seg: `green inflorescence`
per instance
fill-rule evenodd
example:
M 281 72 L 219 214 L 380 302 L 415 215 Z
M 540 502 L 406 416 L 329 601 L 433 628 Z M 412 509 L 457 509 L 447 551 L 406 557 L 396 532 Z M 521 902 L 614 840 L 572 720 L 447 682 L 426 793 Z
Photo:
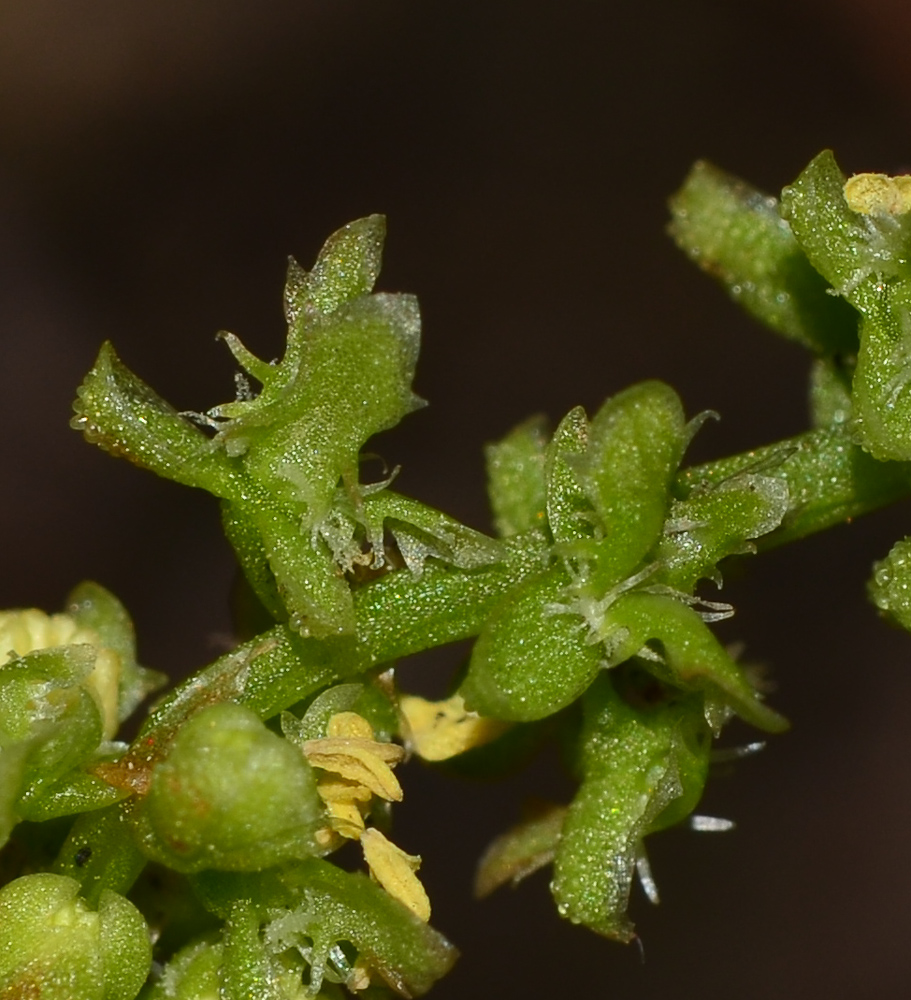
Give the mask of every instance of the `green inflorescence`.
M 494 538 L 377 482 L 361 482 L 360 458 L 368 440 L 423 404 L 412 389 L 421 331 L 414 297 L 374 292 L 385 236 L 382 216 L 355 221 L 330 237 L 310 272 L 291 262 L 285 292 L 288 344 L 280 362 L 263 363 L 230 334 L 223 337 L 241 369 L 236 400 L 197 414 L 179 413 L 129 370 L 107 343 L 78 391 L 73 425 L 106 451 L 220 498 L 224 527 L 248 583 L 238 646 L 157 701 L 132 743 L 116 742 L 117 727 L 165 678 L 138 665 L 130 620 L 118 600 L 94 582 L 81 584 L 58 616 L 28 609 L 0 614 L 0 777 L 0 861 L 7 884 L 0 892 L 0 996 L 176 1000 L 421 995 L 452 966 L 456 950 L 428 923 L 429 903 L 415 873 L 420 861 L 388 840 L 390 807 L 405 794 L 392 769 L 408 750 L 438 761 L 454 753 L 466 773 L 492 773 L 535 742 L 557 734 L 579 783 L 573 801 L 546 806 L 495 840 L 479 866 L 478 895 L 552 863 L 551 889 L 560 915 L 617 941 L 635 936 L 627 905 L 636 872 L 653 895 L 645 838 L 694 814 L 710 771 L 713 741 L 733 715 L 768 733 L 788 726 L 710 628 L 734 610 L 716 598 L 726 560 L 795 540 L 911 493 L 911 232 L 903 181 L 872 175 L 847 181 L 825 152 L 776 200 L 704 163 L 696 166 L 672 202 L 672 235 L 681 248 L 759 321 L 810 350 L 812 428 L 798 437 L 698 466 L 685 465 L 686 448 L 707 414 L 688 418 L 675 391 L 659 381 L 642 382 L 606 400 L 592 417 L 576 407 L 551 432 L 543 418 L 528 420 L 486 451 Z M 397 688 L 392 667 L 403 657 L 470 637 L 477 641 L 448 699 L 432 705 Z M 885 614 L 911 627 L 911 555 L 905 540 L 876 568 L 870 594 Z M 343 869 L 328 857 L 349 840 L 359 845 L 371 875 Z

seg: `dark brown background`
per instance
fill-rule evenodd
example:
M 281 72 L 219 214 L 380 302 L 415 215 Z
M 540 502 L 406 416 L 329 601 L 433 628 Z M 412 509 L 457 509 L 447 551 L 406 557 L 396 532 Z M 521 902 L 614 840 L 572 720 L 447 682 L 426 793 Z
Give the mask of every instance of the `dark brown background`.
M 58 607 L 70 586 L 88 575 L 116 590 L 136 617 L 144 662 L 179 674 L 216 656 L 229 627 L 225 603 L 233 569 L 211 501 L 97 453 L 66 427 L 72 393 L 103 338 L 112 338 L 127 363 L 180 408 L 203 409 L 232 396 L 231 364 L 212 334 L 226 327 L 267 358 L 281 350 L 281 280 L 288 251 L 308 264 L 330 230 L 369 211 L 390 215 L 383 289 L 418 292 L 426 334 L 416 388 L 433 404 L 379 443 L 387 460 L 405 466 L 398 486 L 483 528 L 487 525 L 480 446 L 535 410 L 556 418 L 577 402 L 593 410 L 605 396 L 642 377 L 662 377 L 678 387 L 691 413 L 711 406 L 725 419 L 702 430 L 694 452 L 702 459 L 795 433 L 805 425 L 803 353 L 754 327 L 665 238 L 665 202 L 695 158 L 704 156 L 776 192 L 822 147 L 833 146 L 845 170 L 895 170 L 911 164 L 908 103 L 900 72 L 909 33 L 905 4 L 704 0 L 520 2 L 516 0 L 276 0 L 264 6 L 235 0 L 5 0 L 0 7 L 0 413 L 4 559 L 0 604 Z M 746 641 L 748 657 L 769 664 L 780 687 L 773 702 L 793 719 L 795 730 L 709 788 L 704 811 L 736 818 L 738 831 L 721 837 L 674 831 L 652 840 L 652 861 L 664 900 L 655 911 L 633 894 L 647 959 L 556 920 L 542 875 L 475 908 L 468 898 L 474 856 L 515 814 L 524 793 L 567 794 L 555 765 L 545 762 L 504 789 L 454 785 L 411 767 L 397 840 L 422 855 L 437 924 L 465 950 L 464 959 L 436 997 L 796 998 L 875 998 L 905 995 L 911 966 L 908 946 L 910 640 L 883 627 L 863 598 L 869 564 L 906 530 L 906 507 L 764 557 L 725 589 L 740 611 L 723 636 Z

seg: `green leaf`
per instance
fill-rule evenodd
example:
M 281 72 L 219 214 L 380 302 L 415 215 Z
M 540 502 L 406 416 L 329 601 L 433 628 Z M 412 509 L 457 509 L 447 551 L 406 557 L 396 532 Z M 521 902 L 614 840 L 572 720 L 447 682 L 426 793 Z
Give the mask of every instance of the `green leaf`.
M 90 756 L 102 740 L 102 717 L 98 703 L 86 683 L 95 663 L 95 648 L 84 643 L 36 650 L 21 657 L 14 657 L 0 667 L 0 746 L 4 751 L 22 741 L 26 746 L 21 775 L 20 794 L 37 795 Z
M 672 597 L 639 592 L 621 595 L 605 614 L 605 628 L 623 637 L 610 656 L 610 665 L 620 664 L 647 647 L 660 658 L 660 664 L 654 667 L 660 677 L 665 666 L 670 683 L 719 699 L 750 724 L 771 732 L 780 732 L 788 727 L 787 721 L 775 711 L 764 705 L 744 674 L 695 611 L 686 604 Z
M 881 310 L 887 311 L 890 321 L 883 323 L 881 317 L 864 319 L 861 328 L 861 343 L 853 383 L 854 422 L 853 430 L 861 445 L 875 458 L 881 460 L 908 461 L 911 457 L 911 327 L 908 320 L 911 303 L 911 279 L 885 285 L 881 294 Z
M 350 587 L 339 571 L 328 547 L 321 539 L 305 527 L 303 509 L 290 504 L 233 504 L 242 513 L 234 517 L 256 531 L 261 541 L 261 549 L 270 569 L 278 596 L 287 613 L 290 625 L 301 635 L 321 638 L 354 633 L 355 628 L 354 609 Z M 259 580 L 259 570 L 254 570 L 253 579 Z M 249 558 L 250 551 L 248 547 L 243 554 Z
M 396 540 L 407 566 L 416 577 L 421 577 L 425 558 L 432 558 L 462 569 L 475 569 L 504 560 L 507 550 L 502 543 L 462 524 L 453 518 L 420 502 L 385 489 L 365 496 L 362 501 L 362 509 L 357 515 L 367 527 L 368 538 L 382 539 L 384 526 L 388 527 Z
M 762 551 L 850 520 L 906 496 L 911 488 L 911 464 L 876 461 L 853 442 L 844 426 L 832 426 L 730 457 L 683 470 L 677 476 L 674 488 L 675 495 L 684 499 L 713 483 L 717 484 L 739 473 L 758 474 L 779 479 L 787 484 L 789 501 L 788 509 L 779 527 L 758 539 L 757 548 Z
M 592 419 L 587 450 L 577 463 L 579 477 L 598 515 L 604 539 L 590 573 L 593 590 L 605 591 L 633 573 L 660 538 L 670 499 L 669 488 L 688 442 L 686 424 L 680 400 L 671 388 L 657 380 L 638 384 L 610 398 Z
M 124 803 L 84 813 L 76 819 L 54 862 L 53 871 L 59 875 L 65 875 L 79 883 L 81 894 L 90 905 L 96 905 L 106 891 L 127 894 L 148 862 L 138 848 L 129 821 L 132 803 Z
M 400 569 L 356 589 L 354 595 L 359 647 L 374 664 L 383 663 L 436 646 L 477 635 L 496 606 L 507 592 L 544 567 L 548 560 L 548 546 L 542 533 L 535 531 L 511 537 L 504 542 L 505 557 L 502 561 L 467 570 L 441 565 L 428 564 L 419 580 Z
M 569 543 L 593 537 L 595 526 L 592 504 L 577 475 L 576 464 L 584 454 L 588 444 L 589 428 L 587 416 L 582 407 L 575 407 L 561 420 L 545 452 L 546 505 L 548 526 L 556 544 Z
M 479 862 L 474 887 L 475 896 L 481 899 L 508 882 L 514 886 L 529 875 L 553 861 L 561 834 L 567 811 L 565 806 L 545 805 L 529 818 L 495 839 L 489 846 Z
M 880 293 L 882 278 L 911 278 L 911 265 L 908 261 L 909 221 L 899 222 L 896 218 L 863 214 L 851 210 L 844 196 L 845 176 L 838 167 L 831 151 L 824 151 L 815 158 L 792 185 L 785 188 L 782 194 L 782 212 L 811 263 L 836 291 L 868 318 L 889 324 L 891 320 L 883 313 Z
M 812 364 L 810 379 L 810 408 L 813 427 L 818 428 L 831 428 L 836 429 L 848 425 L 853 413 L 853 403 L 851 393 L 854 365 L 829 358 L 816 358 Z
M 857 317 L 845 302 L 828 295 L 826 282 L 811 265 L 780 212 L 778 201 L 702 160 L 694 165 L 681 190 L 671 200 L 672 223 L 669 231 L 679 247 L 701 268 L 724 286 L 733 300 L 766 326 L 818 353 L 849 352 L 857 348 Z
M 249 493 L 251 488 L 238 465 L 196 426 L 167 403 L 122 363 L 110 343 L 104 343 L 94 366 L 79 388 L 74 406 L 75 414 L 70 426 L 84 433 L 87 440 L 114 455 L 180 483 L 205 489 L 220 497 L 232 497 Z
M 591 683 L 603 663 L 603 647 L 588 641 L 583 622 L 565 602 L 572 581 L 562 565 L 557 565 L 529 580 L 518 589 L 506 595 L 491 615 L 473 650 L 467 675 L 459 691 L 469 710 L 503 720 L 528 722 L 548 716 L 571 704 Z
M 686 594 L 691 594 L 699 580 L 707 577 L 720 585 L 721 581 L 717 566 L 720 560 L 730 555 L 756 551 L 751 541 L 769 533 L 779 526 L 789 507 L 788 482 L 769 476 L 741 473 L 703 490 L 693 492 L 687 500 L 673 502 L 656 555 L 661 567 L 654 579 Z
M 357 483 L 359 449 L 372 435 L 393 426 L 421 403 L 411 390 L 420 339 L 420 319 L 416 299 L 406 295 L 376 294 L 347 302 L 329 316 L 306 313 L 306 351 L 280 394 L 266 392 L 209 411 L 219 428 L 216 438 L 231 454 L 243 455 L 246 472 L 272 499 L 304 505 L 304 529 L 315 527 L 328 512 L 340 477 L 351 483 Z M 278 368 L 283 373 L 286 360 Z
M 190 943 L 171 958 L 159 979 L 142 993 L 142 1000 L 221 1000 L 220 987 L 220 973 L 223 957 L 223 946 L 221 942 L 204 939 Z
M 310 274 L 297 274 L 288 283 L 286 294 L 286 310 L 291 326 L 310 307 L 328 315 L 336 311 L 341 304 L 371 292 L 380 272 L 386 227 L 385 216 L 374 214 L 345 225 L 330 236 L 323 246 Z
M 85 581 L 76 587 L 69 595 L 66 603 L 67 613 L 71 615 L 80 627 L 90 629 L 98 635 L 101 646 L 112 650 L 118 655 L 120 663 L 119 696 L 119 719 L 123 722 L 144 699 L 148 694 L 164 685 L 168 679 L 164 674 L 144 668 L 137 663 L 135 637 L 132 621 L 122 604 L 112 593 L 93 581 Z
M 111 786 L 89 772 L 96 764 L 115 760 L 123 752 L 124 744 L 108 744 L 102 743 L 94 754 L 55 782 L 26 790 L 18 804 L 18 811 L 23 819 L 35 822 L 92 811 L 114 804 L 130 794 L 129 790 Z
M 609 938 L 628 942 L 635 935 L 626 911 L 632 881 L 643 837 L 669 806 L 685 795 L 689 809 L 696 803 L 705 777 L 710 736 L 699 697 L 637 710 L 619 697 L 607 675 L 591 687 L 585 698 L 585 719 L 581 740 L 583 781 L 567 813 L 556 852 L 554 876 L 551 887 L 560 914 L 575 923 L 580 923 Z
M 260 921 L 252 904 L 247 900 L 237 900 L 225 924 L 223 955 L 220 969 L 218 997 L 228 1000 L 242 1000 L 249 997 L 262 1000 L 302 1000 L 307 994 L 314 995 L 322 983 L 312 982 L 306 993 L 302 985 L 302 973 L 306 967 L 300 956 L 296 956 L 296 976 L 291 969 L 283 970 L 278 961 L 274 959 L 260 933 Z M 282 983 L 282 971 L 293 977 L 292 982 Z

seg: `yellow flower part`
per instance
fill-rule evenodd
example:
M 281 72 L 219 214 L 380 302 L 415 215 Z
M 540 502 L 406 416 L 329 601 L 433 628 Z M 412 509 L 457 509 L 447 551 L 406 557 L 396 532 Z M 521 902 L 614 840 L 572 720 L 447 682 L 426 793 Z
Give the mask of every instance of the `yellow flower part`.
M 868 215 L 902 215 L 911 211 L 911 176 L 907 175 L 891 176 L 873 173 L 860 173 L 848 179 L 844 186 L 844 195 L 849 207 L 856 212 Z
M 325 802 L 340 803 L 368 802 L 372 799 L 373 795 L 370 789 L 354 781 L 350 781 L 327 772 L 319 780 L 319 792 Z
M 302 748 L 310 765 L 336 774 L 349 781 L 369 789 L 371 793 L 390 801 L 401 801 L 403 795 L 402 790 L 389 765 L 400 761 L 404 755 L 404 749 L 392 743 L 385 743 L 358 737 L 328 737 L 307 741 Z
M 439 761 L 448 759 L 467 750 L 490 742 L 507 729 L 508 723 L 482 717 L 476 713 L 466 711 L 462 696 L 456 695 L 441 701 L 429 701 L 421 697 L 409 695 L 400 699 L 399 706 L 409 732 L 409 741 L 414 751 L 424 760 Z
M 317 781 L 317 789 L 325 804 L 329 817 L 329 826 L 317 832 L 317 840 L 326 847 L 337 846 L 339 837 L 360 841 L 366 861 L 373 877 L 388 893 L 398 899 L 422 920 L 430 920 L 430 904 L 426 892 L 415 874 L 421 858 L 409 855 L 393 844 L 377 829 L 365 826 L 364 817 L 374 794 L 389 801 L 401 801 L 404 794 L 390 767 L 404 759 L 404 749 L 396 744 L 374 740 L 374 731 L 368 721 L 353 711 L 334 714 L 327 722 L 327 737 L 304 742 L 303 751 L 309 763 L 324 772 Z M 348 985 L 352 990 L 364 989 L 369 983 L 369 969 L 357 966 Z
M 43 649 L 76 644 L 88 644 L 96 649 L 96 658 L 94 667 L 84 682 L 97 701 L 102 717 L 105 739 L 113 738 L 118 726 L 118 710 L 121 661 L 117 652 L 103 645 L 99 636 L 94 630 L 82 627 L 69 615 L 60 613 L 49 615 L 38 609 L 26 609 L 0 612 L 0 669 L 4 658 L 11 653 L 20 656 Z
M 356 713 L 348 711 L 334 714 L 328 721 L 326 737 L 355 738 L 373 740 L 375 735 L 372 727 L 368 720 Z
M 401 902 L 424 922 L 428 921 L 431 913 L 429 898 L 415 874 L 421 863 L 420 857 L 408 855 L 386 838 L 381 832 L 374 828 L 369 828 L 360 836 L 365 858 L 374 878 L 387 892 Z

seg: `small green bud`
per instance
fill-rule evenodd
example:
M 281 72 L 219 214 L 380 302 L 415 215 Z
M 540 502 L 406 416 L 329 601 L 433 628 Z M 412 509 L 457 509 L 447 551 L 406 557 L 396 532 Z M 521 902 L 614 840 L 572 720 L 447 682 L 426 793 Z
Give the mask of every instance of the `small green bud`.
M 179 871 L 190 872 L 206 869 L 255 870 L 292 858 L 316 853 L 313 835 L 323 821 L 323 810 L 312 771 L 298 749 L 268 730 L 254 713 L 241 705 L 222 703 L 202 710 L 188 721 L 175 738 L 169 756 L 154 769 L 148 795 L 134 815 L 141 846 L 148 855 Z
M 890 618 L 905 629 L 911 630 L 911 538 L 905 538 L 894 545 L 885 559 L 874 564 L 873 576 L 869 584 L 870 597 L 876 606 Z
M 93 911 L 78 895 L 79 883 L 67 877 L 46 872 L 21 877 L 0 890 L 0 997 L 39 997 L 43 1000 L 133 1000 L 144 982 L 151 964 L 151 949 L 147 927 L 139 911 L 125 898 L 108 890 L 102 893 L 97 911 Z

